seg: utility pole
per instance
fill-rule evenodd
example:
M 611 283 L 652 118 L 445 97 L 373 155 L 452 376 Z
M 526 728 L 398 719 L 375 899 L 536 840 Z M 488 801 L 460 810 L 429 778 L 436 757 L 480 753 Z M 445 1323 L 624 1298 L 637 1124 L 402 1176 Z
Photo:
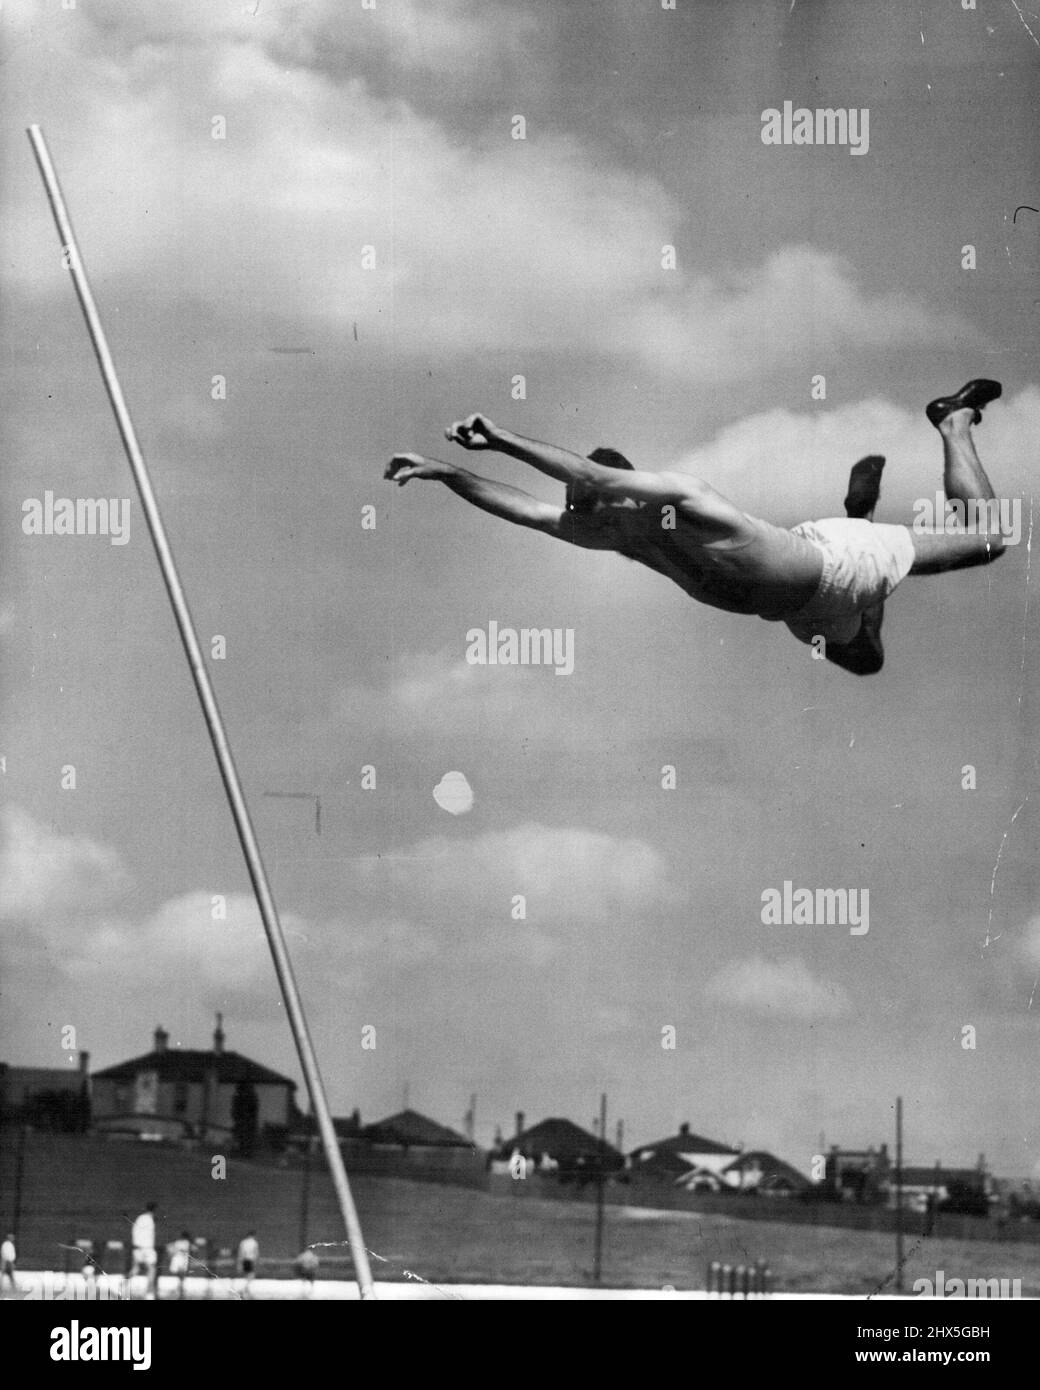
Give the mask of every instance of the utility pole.
M 903 1162 L 903 1118 L 902 1097 L 896 1097 L 896 1151 L 895 1174 L 895 1225 L 896 1247 L 896 1291 L 900 1294 L 904 1292 L 904 1249 L 902 1176 Z
M 599 1124 L 599 1134 L 600 1146 L 597 1179 L 596 1219 L 593 1270 L 593 1279 L 598 1285 L 601 1281 L 602 1269 L 602 1256 L 606 1167 L 607 1096 L 602 1092 L 601 1097 Z
M 465 1118 L 466 1130 L 466 1135 L 471 1145 L 475 1145 L 476 1115 L 477 1097 L 476 1093 L 471 1093 L 469 1109 Z

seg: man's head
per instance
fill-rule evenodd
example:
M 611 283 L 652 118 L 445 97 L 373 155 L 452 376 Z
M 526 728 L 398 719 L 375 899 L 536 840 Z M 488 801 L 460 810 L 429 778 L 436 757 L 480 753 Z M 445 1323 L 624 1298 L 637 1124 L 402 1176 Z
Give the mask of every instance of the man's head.
M 588 514 L 593 512 L 601 501 L 597 492 L 580 483 L 568 485 L 566 495 L 566 506 L 568 511 Z M 620 452 L 608 447 L 597 447 L 587 457 L 592 461 L 608 467 L 633 471 L 633 465 Z

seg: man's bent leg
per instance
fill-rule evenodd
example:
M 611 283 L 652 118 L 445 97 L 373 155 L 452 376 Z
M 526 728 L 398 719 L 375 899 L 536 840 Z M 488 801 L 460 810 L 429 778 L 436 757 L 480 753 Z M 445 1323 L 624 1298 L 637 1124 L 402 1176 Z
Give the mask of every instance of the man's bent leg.
M 985 529 L 994 509 L 984 505 L 994 500 L 996 495 L 976 451 L 972 434 L 973 410 L 966 408 L 951 412 L 935 426 L 943 437 L 944 485 L 948 500 L 961 505 L 966 521 L 976 528 L 971 531 L 911 531 L 916 557 L 912 574 L 928 574 L 988 563 L 1003 553 L 1004 539 L 999 530 L 999 519 L 995 531 Z

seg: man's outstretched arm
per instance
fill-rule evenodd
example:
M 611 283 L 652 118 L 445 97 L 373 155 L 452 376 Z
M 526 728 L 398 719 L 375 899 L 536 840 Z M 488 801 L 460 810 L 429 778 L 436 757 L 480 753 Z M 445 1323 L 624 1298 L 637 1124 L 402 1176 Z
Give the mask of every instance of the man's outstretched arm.
M 455 493 L 483 511 L 523 526 L 557 535 L 563 511 L 560 507 L 541 501 L 517 488 L 478 476 L 454 465 L 412 453 L 394 454 L 383 476 L 401 485 L 413 479 L 441 481 Z
M 627 498 L 641 502 L 679 503 L 703 489 L 704 485 L 694 478 L 683 474 L 617 470 L 553 445 L 526 438 L 495 425 L 483 414 L 474 414 L 446 429 L 446 437 L 470 450 L 493 449 L 513 457 L 566 484 L 581 484 L 598 493 L 606 500 Z

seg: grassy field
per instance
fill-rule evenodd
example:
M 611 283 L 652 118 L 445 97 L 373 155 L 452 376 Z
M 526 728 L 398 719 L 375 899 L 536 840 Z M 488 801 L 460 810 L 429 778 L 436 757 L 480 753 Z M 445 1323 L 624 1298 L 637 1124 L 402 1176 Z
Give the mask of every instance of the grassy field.
M 140 1145 L 36 1134 L 25 1157 L 19 1248 L 22 1268 L 63 1268 L 64 1247 L 77 1236 L 128 1238 L 129 1222 L 151 1197 L 160 1202 L 159 1242 L 171 1241 L 183 1229 L 208 1235 L 211 1249 L 235 1245 L 248 1228 L 257 1228 L 265 1275 L 287 1274 L 300 1240 L 301 1173 L 231 1162 L 224 1180 L 211 1177 L 211 1155 Z M 593 1260 L 595 1210 L 590 1203 L 492 1196 L 480 1190 L 361 1175 L 352 1182 L 375 1278 L 395 1281 L 414 1275 L 434 1283 L 588 1284 Z M 695 1213 L 607 1206 L 603 1282 L 613 1286 L 703 1289 L 708 1263 L 768 1263 L 778 1290 L 862 1294 L 893 1291 L 894 1241 L 892 1235 Z M 906 1287 L 943 1269 L 948 1277 L 1021 1279 L 1023 1296 L 1040 1296 L 1040 1245 L 906 1238 Z M 323 1257 L 323 1271 L 342 1277 L 348 1270 L 339 1215 L 327 1177 L 315 1173 L 311 1186 L 307 1235 Z M 0 1160 L 0 1225 L 12 1222 L 13 1154 L 7 1144 Z
M 595 1219 L 592 1206 L 531 1199 L 515 1201 L 447 1187 L 416 1191 L 417 1185 L 386 1179 L 378 1201 L 362 1211 L 367 1243 L 386 1261 L 373 1260 L 377 1277 L 396 1277 L 404 1267 L 433 1282 L 585 1283 L 591 1270 Z M 766 1261 L 780 1290 L 863 1294 L 894 1291 L 894 1239 L 891 1235 L 759 1221 L 745 1223 L 733 1217 L 608 1207 L 604 1254 L 604 1283 L 618 1286 L 704 1288 L 707 1265 L 713 1260 L 731 1264 Z M 1040 1296 L 1040 1250 L 1035 1246 L 956 1241 L 906 1240 L 906 1289 L 911 1292 L 914 1280 L 944 1270 L 948 1277 L 1022 1279 L 1022 1296 Z

